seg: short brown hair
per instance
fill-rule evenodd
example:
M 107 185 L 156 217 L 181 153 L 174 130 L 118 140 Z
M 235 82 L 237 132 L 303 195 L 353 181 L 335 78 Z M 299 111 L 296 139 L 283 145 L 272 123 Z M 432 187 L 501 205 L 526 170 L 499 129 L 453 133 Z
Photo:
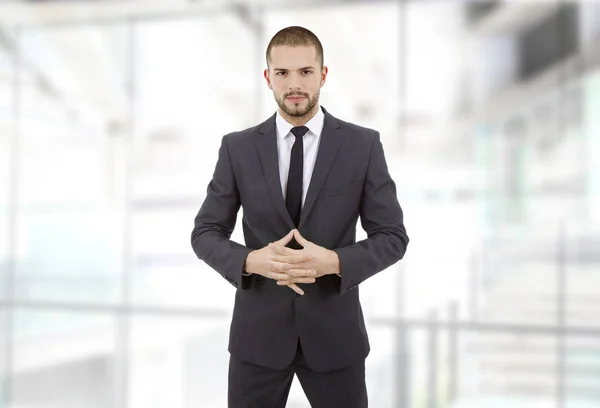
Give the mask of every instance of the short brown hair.
M 322 69 L 324 60 L 323 55 L 323 48 L 321 43 L 317 36 L 314 33 L 307 29 L 299 26 L 290 26 L 278 31 L 273 37 L 267 46 L 266 55 L 266 61 L 268 66 L 271 50 L 274 46 L 314 46 L 317 52 L 317 59 L 320 63 Z

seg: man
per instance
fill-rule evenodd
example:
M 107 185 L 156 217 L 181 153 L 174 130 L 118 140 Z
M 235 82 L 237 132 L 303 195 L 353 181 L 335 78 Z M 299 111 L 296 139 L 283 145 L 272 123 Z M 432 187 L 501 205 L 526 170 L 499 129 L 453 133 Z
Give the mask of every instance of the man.
M 230 408 L 284 408 L 295 373 L 313 408 L 364 408 L 368 405 L 365 381 L 365 361 L 370 349 L 359 298 L 358 284 L 403 258 L 409 240 L 403 222 L 403 213 L 397 199 L 395 184 L 389 174 L 379 133 L 335 118 L 319 104 L 320 88 L 325 84 L 328 68 L 323 65 L 323 49 L 319 40 L 310 30 L 295 26 L 282 29 L 271 39 L 266 52 L 267 66 L 263 74 L 279 108 L 275 114 L 258 126 L 223 136 L 213 177 L 207 188 L 207 196 L 196 217 L 191 239 L 195 254 L 237 288 L 228 348 L 230 352 L 228 398 Z M 240 205 L 243 209 L 243 230 L 246 246 L 230 240 Z M 355 243 L 358 216 L 369 238 Z

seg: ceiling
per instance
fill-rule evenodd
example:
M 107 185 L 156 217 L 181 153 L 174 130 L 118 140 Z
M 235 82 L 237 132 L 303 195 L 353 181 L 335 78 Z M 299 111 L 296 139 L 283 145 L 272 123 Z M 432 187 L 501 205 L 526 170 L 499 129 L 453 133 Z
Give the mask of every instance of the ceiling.
M 161 18 L 219 11 L 230 7 L 251 6 L 274 8 L 285 7 L 312 7 L 330 4 L 351 3 L 372 3 L 385 0 L 366 1 L 356 0 L 305 0 L 300 2 L 291 0 L 5 0 L 0 2 L 0 25 L 41 24 L 51 24 L 111 19 L 134 18 Z

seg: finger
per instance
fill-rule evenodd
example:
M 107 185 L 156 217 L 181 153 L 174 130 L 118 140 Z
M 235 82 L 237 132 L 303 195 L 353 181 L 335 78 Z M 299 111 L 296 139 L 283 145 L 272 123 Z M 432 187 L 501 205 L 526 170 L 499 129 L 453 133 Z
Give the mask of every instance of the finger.
M 279 280 L 277 281 L 277 285 L 287 285 L 295 283 L 301 283 L 308 284 L 315 283 L 316 279 L 314 278 L 304 277 L 301 277 L 297 278 L 288 278 L 288 280 Z
M 315 277 L 316 275 L 316 271 L 312 270 L 300 269 L 290 269 L 285 272 L 286 276 L 287 275 L 294 278 L 307 278 Z
M 296 285 L 292 283 L 287 286 L 289 287 L 297 293 L 301 295 L 304 295 L 304 291 Z
M 271 279 L 279 281 L 291 280 L 293 277 L 285 273 L 275 272 L 272 271 L 268 273 L 268 277 Z
M 312 270 L 298 269 L 290 269 L 286 271 L 271 271 L 268 273 L 268 277 L 275 280 L 291 281 L 294 278 L 312 278 L 316 277 L 316 271 Z
M 271 259 L 272 261 L 290 264 L 296 264 L 309 261 L 312 257 L 308 254 L 303 254 L 305 255 L 295 255 L 277 256 L 273 256 Z
M 297 229 L 294 229 L 293 232 L 293 236 L 300 245 L 304 247 L 305 247 L 312 242 L 307 240 L 303 237 L 302 236 Z
M 293 230 L 291 230 L 287 235 L 276 241 L 274 242 L 276 243 L 284 246 L 290 242 L 294 235 L 293 232 Z
M 270 270 L 274 272 L 283 273 L 287 273 L 288 270 L 294 267 L 294 265 L 285 262 L 275 261 L 271 259 L 269 262 Z
M 274 251 L 282 255 L 292 255 L 300 251 L 302 250 L 300 250 L 292 249 L 276 243 L 271 243 L 267 246 Z

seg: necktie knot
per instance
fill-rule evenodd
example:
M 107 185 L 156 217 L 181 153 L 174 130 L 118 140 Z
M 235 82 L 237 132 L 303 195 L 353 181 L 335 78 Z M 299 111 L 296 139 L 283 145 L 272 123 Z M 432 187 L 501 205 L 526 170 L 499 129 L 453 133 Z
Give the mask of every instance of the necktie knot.
M 309 129 L 305 126 L 296 126 L 291 129 L 291 132 L 297 139 L 302 137 L 307 133 Z

